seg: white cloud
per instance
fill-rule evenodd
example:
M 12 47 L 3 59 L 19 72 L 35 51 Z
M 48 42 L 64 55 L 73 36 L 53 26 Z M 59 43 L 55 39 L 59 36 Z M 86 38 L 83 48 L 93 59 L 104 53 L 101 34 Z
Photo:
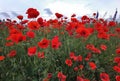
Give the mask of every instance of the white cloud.
M 49 4 L 47 4 L 49 5 L 45 7 L 50 8 L 53 13 L 56 13 L 57 12 L 69 17 L 74 13 L 78 15 L 83 15 L 92 13 L 92 10 L 87 7 L 86 8 L 86 4 L 72 3 L 66 3 L 63 1 L 57 1 Z

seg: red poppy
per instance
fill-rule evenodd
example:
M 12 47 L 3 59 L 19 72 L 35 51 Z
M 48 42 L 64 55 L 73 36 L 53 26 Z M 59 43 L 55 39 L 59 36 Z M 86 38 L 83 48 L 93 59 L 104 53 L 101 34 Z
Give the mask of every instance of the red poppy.
M 86 28 L 82 27 L 80 27 L 76 29 L 76 33 L 81 37 L 88 37 L 90 35 L 90 31 Z
M 100 54 L 101 52 L 102 51 L 97 48 L 95 48 L 91 50 L 93 53 Z
M 29 29 L 34 30 L 38 30 L 40 28 L 40 24 L 36 21 L 30 21 L 27 25 Z
M 61 46 L 61 42 L 59 41 L 59 37 L 58 36 L 54 36 L 51 42 L 52 44 L 52 48 L 56 49 L 60 48 L 58 47 Z
M 82 77 L 78 76 L 77 75 L 77 80 L 75 81 L 84 81 L 84 79 Z
M 20 21 L 21 19 L 22 21 L 23 17 L 22 15 L 18 15 L 17 17 Z
M 109 40 L 110 39 L 110 35 L 105 32 L 100 32 L 102 33 L 98 33 L 97 37 L 103 39 Z
M 74 52 L 70 52 L 69 56 L 70 56 L 71 59 L 74 59 L 75 55 L 75 53 Z
M 111 27 L 116 26 L 116 22 L 114 21 L 110 21 L 108 24 L 108 26 L 113 26 Z
M 40 14 L 38 10 L 37 12 L 37 9 L 31 8 L 29 8 L 26 13 L 27 15 L 28 13 L 28 18 L 37 18 L 39 15 Z
M 120 81 L 120 75 L 118 75 L 114 78 L 116 78 L 116 81 Z
M 5 46 L 13 46 L 15 44 L 12 42 L 6 42 Z
M 0 61 L 4 60 L 5 58 L 5 56 L 0 56 Z
M 38 52 L 38 58 L 45 58 L 44 53 L 45 52 Z
M 76 15 L 77 14 L 72 14 L 71 17 L 75 17 Z
M 48 73 L 47 76 L 47 78 L 50 78 L 48 79 L 52 78 L 52 73 Z
M 109 75 L 106 73 L 100 73 L 100 77 L 102 81 L 110 81 Z
M 23 24 L 26 24 L 29 20 L 23 20 L 19 23 Z
M 44 49 L 48 47 L 49 45 L 49 40 L 45 38 L 43 38 L 39 43 L 38 41 L 38 45 L 40 48 L 44 48 Z
M 77 57 L 77 61 L 80 62 L 82 61 L 82 56 L 80 55 L 78 56 Z
M 34 38 L 35 37 L 35 33 L 31 31 L 29 31 L 25 34 L 30 38 Z
M 31 47 L 29 47 L 28 50 L 28 55 L 31 56 L 35 55 L 36 51 L 37 51 L 37 47 L 35 46 Z
M 78 67 L 74 67 L 74 71 L 78 71 Z
M 79 68 L 82 70 L 84 67 L 82 64 L 78 66 L 80 67 Z
M 60 81 L 66 81 L 66 77 L 62 72 L 58 72 L 57 77 L 58 77 Z
M 88 53 L 85 59 L 86 61 L 91 60 L 89 59 L 93 56 L 92 55 L 91 53 Z
M 17 24 L 17 28 L 20 30 L 26 29 L 25 28 L 23 25 L 19 24 Z
M 37 21 L 42 27 L 44 23 L 43 21 L 43 18 L 41 17 L 37 19 Z
M 116 50 L 116 54 L 120 55 L 120 48 L 117 48 Z
M 120 33 L 120 28 L 117 28 L 115 29 L 117 33 Z
M 115 63 L 120 63 L 120 57 L 115 57 L 114 60 Z
M 100 45 L 101 50 L 105 51 L 107 48 L 107 46 L 103 44 Z
M 95 70 L 97 68 L 95 63 L 93 62 L 89 62 L 89 65 L 92 70 Z
M 120 67 L 116 66 L 113 67 L 113 68 L 116 72 L 120 73 Z
M 82 22 L 83 21 L 89 18 L 85 15 L 81 17 Z
M 18 34 L 13 34 L 8 37 L 7 40 L 11 40 L 11 41 L 16 43 L 16 44 L 22 41 L 26 41 L 26 36 L 20 33 Z
M 87 44 L 86 47 L 86 49 L 91 50 L 95 48 L 96 47 L 92 44 Z
M 63 15 L 59 13 L 55 13 L 55 15 L 58 19 L 59 18 L 63 17 Z
M 17 54 L 16 50 L 11 50 L 7 55 L 8 57 L 12 57 L 16 56 L 16 52 Z
M 75 56 L 74 52 L 70 52 L 70 55 L 69 55 L 72 60 L 77 61 L 78 60 L 77 56 Z
M 65 62 L 68 66 L 72 66 L 72 60 L 70 59 L 66 59 Z

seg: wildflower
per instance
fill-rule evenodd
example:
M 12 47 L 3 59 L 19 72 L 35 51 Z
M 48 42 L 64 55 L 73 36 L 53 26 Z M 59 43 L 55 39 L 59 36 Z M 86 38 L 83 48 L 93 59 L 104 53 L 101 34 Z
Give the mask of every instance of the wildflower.
M 90 31 L 86 28 L 82 27 L 80 27 L 76 29 L 76 33 L 81 37 L 85 37 L 85 38 L 89 36 L 90 35 Z
M 45 38 L 43 38 L 39 43 L 38 41 L 38 45 L 40 48 L 44 48 L 44 49 L 48 47 L 49 45 L 49 40 Z
M 106 73 L 100 73 L 100 77 L 102 81 L 110 81 L 109 75 Z
M 16 56 L 16 52 L 17 54 L 16 50 L 11 50 L 7 55 L 8 57 L 12 57 Z
M 23 17 L 22 15 L 18 15 L 17 17 L 20 21 L 21 19 L 22 21 Z
M 27 25 L 29 29 L 34 30 L 38 30 L 40 28 L 40 24 L 36 21 L 30 21 Z
M 29 8 L 26 13 L 27 15 L 28 13 L 28 18 L 37 18 L 39 15 L 40 14 L 38 10 L 37 12 L 37 9 L 31 8 Z
M 77 75 L 77 80 L 75 81 L 84 81 L 84 79 L 82 77 L 78 76 Z
M 95 63 L 93 62 L 89 62 L 89 65 L 92 70 L 95 70 L 97 68 Z
M 35 37 L 35 33 L 31 31 L 29 31 L 25 34 L 30 38 L 34 38 Z
M 58 19 L 59 18 L 63 17 L 63 15 L 59 13 L 55 13 L 55 15 Z
M 4 60 L 5 58 L 5 56 L 0 56 L 0 61 Z
M 44 53 L 45 52 L 38 52 L 38 58 L 45 58 Z
M 34 47 L 29 47 L 28 50 L 28 55 L 31 56 L 35 55 L 35 54 L 37 50 L 36 46 L 32 46 Z
M 116 77 L 116 81 L 120 81 L 120 75 L 116 75 L 115 79 Z
M 58 72 L 57 77 L 58 77 L 60 81 L 66 81 L 66 77 L 62 72 Z
M 116 72 L 120 73 L 120 67 L 116 66 L 113 67 L 113 68 Z
M 101 44 L 100 47 L 104 52 L 107 48 L 107 46 L 103 44 Z
M 54 36 L 51 42 L 52 44 L 52 48 L 56 49 L 60 48 L 58 47 L 61 46 L 61 42 L 59 41 L 59 37 L 58 36 Z
M 68 66 L 72 66 L 72 60 L 68 59 L 66 59 L 65 62 Z
M 118 54 L 119 56 L 120 52 L 120 48 L 117 48 L 116 50 L 116 54 Z

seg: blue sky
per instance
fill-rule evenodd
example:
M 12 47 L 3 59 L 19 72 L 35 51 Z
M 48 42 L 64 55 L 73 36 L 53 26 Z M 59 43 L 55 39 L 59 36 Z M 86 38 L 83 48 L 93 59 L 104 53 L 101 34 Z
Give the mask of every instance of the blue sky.
M 120 4 L 120 0 L 0 0 L 0 13 L 3 12 L 9 13 L 9 15 L 11 11 L 13 11 L 19 14 L 25 14 L 26 10 L 31 7 L 36 8 L 40 11 L 42 17 L 43 16 L 47 16 L 47 15 L 44 10 L 46 8 L 50 8 L 53 13 L 58 12 L 59 12 L 69 17 L 72 13 L 77 13 L 75 14 L 82 16 L 80 15 L 93 14 L 91 13 L 99 11 L 101 17 L 103 16 L 105 12 L 107 12 L 107 16 L 105 17 L 109 17 L 109 16 L 114 14 L 115 12 L 116 7 L 118 10 L 118 14 L 120 10 L 119 2 Z

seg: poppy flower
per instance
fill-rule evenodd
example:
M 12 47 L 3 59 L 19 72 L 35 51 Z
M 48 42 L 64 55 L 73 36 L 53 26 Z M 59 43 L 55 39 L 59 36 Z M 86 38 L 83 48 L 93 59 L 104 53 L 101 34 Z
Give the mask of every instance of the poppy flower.
M 8 40 L 10 40 L 15 43 L 17 44 L 22 41 L 26 41 L 26 36 L 20 33 L 18 34 L 13 34 L 8 37 Z
M 78 71 L 78 67 L 74 67 L 74 71 Z
M 60 81 L 66 81 L 66 77 L 62 72 L 58 72 L 57 77 L 58 77 Z
M 52 40 L 51 39 L 51 44 L 53 49 L 58 49 L 59 47 L 60 45 L 61 47 L 61 42 L 59 41 L 59 37 L 58 36 L 54 36 Z
M 72 60 L 70 59 L 66 59 L 65 62 L 68 66 L 72 66 Z
M 116 77 L 116 81 L 120 81 L 120 75 L 116 75 L 115 79 Z
M 48 73 L 47 76 L 47 78 L 52 78 L 52 73 Z
M 77 75 L 77 80 L 75 81 L 84 81 L 84 79 L 82 77 L 78 76 Z
M 20 21 L 21 19 L 22 21 L 23 17 L 22 15 L 18 15 L 17 17 Z
M 30 21 L 27 25 L 29 29 L 34 30 L 38 30 L 40 28 L 40 24 L 36 21 Z
M 95 63 L 93 62 L 89 62 L 89 65 L 92 70 L 95 70 L 97 68 Z
M 5 46 L 13 46 L 15 44 L 12 42 L 6 42 Z
M 37 51 L 37 47 L 35 46 L 31 47 L 29 47 L 28 50 L 28 55 L 31 56 L 35 55 L 36 51 Z
M 85 38 L 89 36 L 90 35 L 90 31 L 86 28 L 82 27 L 80 27 L 76 29 L 76 33 L 81 37 L 85 37 Z
M 38 9 L 30 8 L 29 8 L 26 13 L 27 15 L 28 13 L 28 18 L 36 18 L 40 15 L 39 11 L 36 10 Z
M 80 67 L 79 68 L 82 70 L 84 67 L 82 64 L 78 66 Z
M 36 37 L 35 36 L 35 33 L 31 31 L 29 31 L 26 33 L 27 37 L 32 38 Z
M 16 52 L 17 54 L 16 50 L 11 50 L 7 55 L 8 57 L 12 57 L 16 56 Z
M 115 63 L 120 63 L 120 57 L 115 57 L 114 60 Z
M 103 72 L 104 73 L 100 73 L 100 79 L 103 81 L 110 81 L 109 75 L 108 74 Z
M 116 72 L 120 73 L 120 67 L 116 66 L 113 67 L 113 68 Z
M 49 40 L 45 38 L 43 38 L 39 43 L 38 41 L 38 45 L 39 47 L 44 49 L 48 47 L 49 45 Z
M 82 56 L 80 55 L 78 56 L 77 57 L 77 61 L 80 62 L 82 61 Z
M 120 52 L 120 48 L 117 48 L 116 50 L 116 54 L 118 54 L 119 56 Z
M 23 24 L 26 24 L 29 20 L 23 20 L 19 23 Z
M 45 52 L 38 52 L 38 58 L 45 58 L 44 53 Z
M 0 56 L 0 61 L 4 60 L 5 58 L 5 56 Z
M 75 17 L 76 15 L 77 14 L 72 14 L 71 17 Z
M 101 50 L 105 51 L 107 48 L 107 46 L 103 44 L 100 45 Z
M 44 23 L 43 21 L 43 18 L 41 17 L 40 16 L 37 20 L 38 24 L 39 23 L 42 27 Z
M 75 53 L 74 52 L 70 52 L 69 56 L 70 56 L 71 59 L 74 59 L 75 55 Z
M 63 15 L 59 13 L 55 13 L 55 15 L 58 19 L 59 18 L 63 17 Z

